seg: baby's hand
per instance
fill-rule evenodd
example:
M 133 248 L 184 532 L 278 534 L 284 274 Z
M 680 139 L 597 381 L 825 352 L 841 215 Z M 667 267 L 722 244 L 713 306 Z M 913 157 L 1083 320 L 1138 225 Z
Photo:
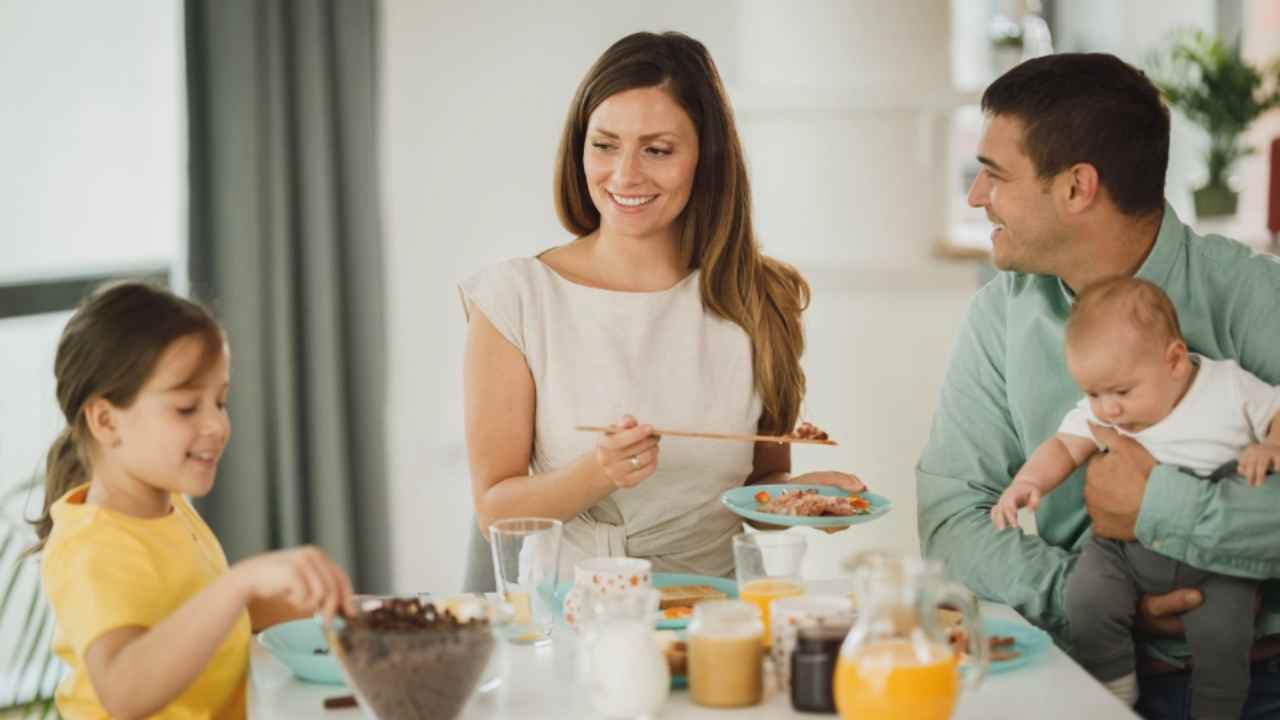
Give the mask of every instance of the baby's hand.
M 1274 469 L 1280 471 L 1280 446 L 1269 444 L 1254 444 L 1246 448 L 1241 457 L 1238 464 L 1238 472 L 1247 479 L 1250 486 L 1255 487 L 1261 486 L 1268 472 Z
M 1025 506 L 1034 511 L 1038 507 L 1041 497 L 1041 490 L 1026 482 L 1019 482 L 1015 479 L 1013 483 L 1002 495 L 1000 499 L 991 511 L 992 520 L 996 527 L 1001 530 L 1018 526 L 1017 513 L 1018 509 Z
M 244 576 L 251 599 L 282 597 L 296 609 L 309 614 L 322 611 L 327 620 L 340 611 L 350 615 L 355 613 L 352 586 L 347 574 L 320 549 L 312 546 L 261 554 L 247 559 L 237 564 L 234 570 Z

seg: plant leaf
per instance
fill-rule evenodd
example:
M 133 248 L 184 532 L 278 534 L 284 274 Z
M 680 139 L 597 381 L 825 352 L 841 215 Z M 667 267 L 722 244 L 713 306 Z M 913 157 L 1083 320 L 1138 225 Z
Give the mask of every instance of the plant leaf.
M 49 606 L 43 602 L 42 594 L 37 586 L 32 595 L 21 637 L 18 641 L 18 648 L 26 646 L 27 650 L 25 656 L 18 667 L 18 674 L 19 682 L 14 692 L 22 690 L 22 682 L 33 667 L 42 646 L 42 641 L 46 635 L 46 625 L 49 619 Z M 41 665 L 50 650 L 49 645 L 44 645 L 45 655 L 40 658 Z M 36 693 L 37 697 L 39 693 L 38 687 Z
M 50 645 L 50 650 L 36 686 L 39 697 L 53 699 L 58 682 L 61 678 L 63 666 L 62 660 L 54 654 Z M 51 686 L 46 688 L 46 683 Z
M 0 495 L 0 505 L 7 507 L 11 500 L 21 494 L 28 493 L 39 486 L 42 480 L 42 474 L 36 474 L 26 480 L 17 484 L 5 491 L 3 495 Z
M 12 658 L 22 658 L 22 662 L 14 667 L 15 678 L 14 697 L 6 703 L 0 703 L 21 711 L 23 717 L 60 717 L 52 696 L 63 665 L 53 652 L 50 644 L 54 628 L 51 610 L 44 598 L 39 578 L 24 587 L 24 582 L 30 578 L 28 571 L 36 563 L 22 556 L 22 550 L 31 534 L 27 525 L 3 513 L 17 499 L 27 500 L 42 484 L 41 475 L 36 475 L 0 493 L 0 582 L 3 586 L 0 596 L 0 623 L 18 606 L 26 604 L 25 615 L 14 613 L 13 621 L 22 620 L 18 633 L 10 632 L 6 623 L 4 647 L 0 650 Z M 33 687 L 23 682 L 29 679 L 37 680 L 34 690 L 35 697 L 18 704 L 18 695 L 23 689 Z M 46 692 L 45 684 L 52 685 Z
M 4 590 L 0 595 L 0 622 L 4 617 L 10 602 L 13 598 L 17 587 L 26 569 L 26 564 L 15 559 L 13 566 L 12 574 L 9 577 Z

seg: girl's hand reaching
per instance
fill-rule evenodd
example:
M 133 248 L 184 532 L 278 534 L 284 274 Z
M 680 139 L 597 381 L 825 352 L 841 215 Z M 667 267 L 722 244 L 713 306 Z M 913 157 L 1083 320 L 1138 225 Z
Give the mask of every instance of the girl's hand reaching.
M 312 546 L 261 554 L 236 563 L 231 572 L 241 575 L 249 599 L 282 598 L 300 612 L 310 615 L 320 611 L 327 621 L 340 612 L 347 615 L 355 615 L 352 585 L 346 573 L 319 548 Z
M 616 488 L 627 488 L 635 486 L 653 474 L 656 469 L 659 453 L 659 437 L 652 434 L 652 426 L 639 424 L 634 417 L 627 415 L 621 419 L 614 432 L 601 435 L 595 448 L 595 460 L 605 475 Z
M 1019 482 L 1015 479 L 1011 485 L 1001 496 L 998 502 L 991 510 L 991 517 L 997 529 L 1002 530 L 1009 528 L 1018 527 L 1017 511 L 1023 506 L 1033 511 L 1037 509 L 1041 498 L 1041 491 L 1032 484 L 1024 482 Z

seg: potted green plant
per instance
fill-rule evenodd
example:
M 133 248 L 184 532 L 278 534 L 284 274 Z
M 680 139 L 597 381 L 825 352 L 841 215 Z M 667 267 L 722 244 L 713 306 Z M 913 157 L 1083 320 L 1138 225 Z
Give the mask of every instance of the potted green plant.
M 1218 38 L 1199 31 L 1182 31 L 1174 35 L 1170 48 L 1154 56 L 1151 62 L 1152 78 L 1170 106 L 1206 131 L 1209 137 L 1209 147 L 1206 155 L 1208 178 L 1205 185 L 1193 192 L 1197 215 L 1201 217 L 1235 214 L 1238 196 L 1226 183 L 1235 160 L 1253 151 L 1242 143 L 1240 137 L 1259 115 L 1280 105 L 1280 63 L 1274 63 L 1269 70 L 1261 70 L 1242 59 L 1238 42 L 1228 45 Z
M 38 497 L 43 484 L 42 476 L 35 476 L 14 485 L 0 495 L 0 680 L 0 718 L 59 718 L 52 694 L 63 671 L 63 663 L 52 653 L 53 616 L 40 586 L 37 558 L 24 556 L 24 551 L 37 539 L 33 531 L 21 518 L 27 499 L 34 495 Z

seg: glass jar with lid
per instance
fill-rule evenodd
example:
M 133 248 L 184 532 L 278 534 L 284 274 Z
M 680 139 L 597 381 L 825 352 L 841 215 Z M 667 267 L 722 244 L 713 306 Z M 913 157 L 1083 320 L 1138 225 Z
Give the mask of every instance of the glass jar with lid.
M 696 704 L 712 707 L 741 707 L 759 704 L 763 694 L 763 644 L 764 626 L 757 607 L 741 601 L 724 600 L 699 603 L 695 606 L 692 620 L 688 628 L 688 678 L 690 697 Z
M 811 624 L 799 628 L 796 635 L 796 646 L 790 656 L 790 685 L 792 705 L 798 711 L 818 713 L 835 713 L 833 678 L 841 646 L 851 627 L 848 623 L 831 625 Z

